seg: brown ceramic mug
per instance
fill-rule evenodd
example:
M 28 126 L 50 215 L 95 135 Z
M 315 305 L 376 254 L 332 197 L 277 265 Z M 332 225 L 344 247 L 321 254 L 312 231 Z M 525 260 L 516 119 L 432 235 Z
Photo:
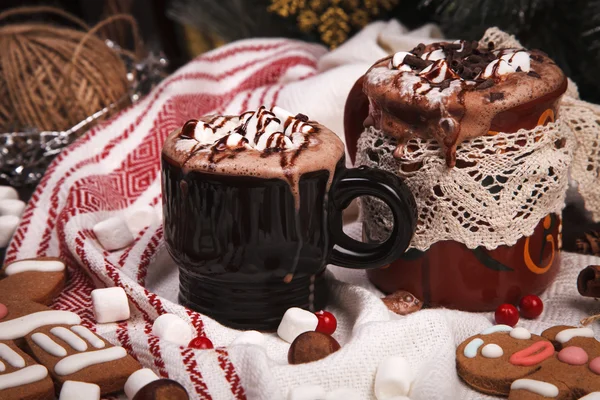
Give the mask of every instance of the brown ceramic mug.
M 409 250 L 402 257 L 383 268 L 368 270 L 367 274 L 372 283 L 385 293 L 391 293 L 400 290 L 407 290 L 430 306 L 451 308 L 469 311 L 492 311 L 501 303 L 517 303 L 523 295 L 540 293 L 549 286 L 557 274 L 560 262 L 559 250 L 561 246 L 561 220 L 559 215 L 550 214 L 541 220 L 530 237 L 522 237 L 514 246 L 500 246 L 492 251 L 482 247 L 471 249 L 459 242 L 448 240 L 434 243 L 427 251 Z M 521 129 L 530 129 L 553 122 L 559 111 L 560 98 L 566 90 L 567 83 L 566 78 L 558 90 L 498 114 L 493 118 L 489 131 L 490 136 L 500 132 L 516 132 Z M 364 75 L 355 83 L 346 101 L 344 123 L 346 143 L 352 163 L 356 158 L 358 139 L 363 131 L 363 123 L 369 114 L 369 99 L 363 91 Z M 374 242 L 372 238 L 363 229 L 363 241 Z

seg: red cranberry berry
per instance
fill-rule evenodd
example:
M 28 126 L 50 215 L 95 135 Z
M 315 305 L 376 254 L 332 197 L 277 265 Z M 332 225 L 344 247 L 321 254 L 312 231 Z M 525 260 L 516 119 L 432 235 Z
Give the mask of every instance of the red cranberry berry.
M 212 342 L 207 338 L 203 336 L 197 336 L 197 337 L 191 340 L 188 346 L 197 349 L 213 349 L 214 347 Z
M 543 302 L 538 296 L 534 295 L 525 295 L 521 300 L 519 304 L 519 308 L 520 312 L 523 317 L 532 319 L 536 318 L 540 316 L 543 310 Z
M 318 332 L 324 333 L 330 335 L 334 333 L 337 327 L 337 321 L 335 317 L 332 313 L 323 310 L 315 313 L 318 319 L 318 324 L 316 330 Z
M 495 318 L 496 324 L 501 324 L 508 325 L 514 327 L 517 323 L 519 319 L 519 313 L 516 307 L 511 304 L 502 304 L 495 310 Z

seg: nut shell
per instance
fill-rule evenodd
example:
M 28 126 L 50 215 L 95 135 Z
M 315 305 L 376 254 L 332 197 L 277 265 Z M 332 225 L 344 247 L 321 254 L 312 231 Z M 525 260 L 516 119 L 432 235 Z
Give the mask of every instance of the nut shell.
M 158 379 L 160 380 L 153 381 L 139 390 L 135 395 L 132 400 L 189 400 L 189 396 L 185 388 L 177 382 L 169 379 Z
M 288 354 L 288 362 L 291 364 L 301 364 L 316 361 L 324 358 L 340 349 L 339 343 L 332 337 L 320 332 L 310 331 L 303 333 L 296 338 L 291 345 Z
M 418 311 L 422 308 L 423 304 L 421 300 L 417 299 L 414 295 L 407 291 L 399 290 L 381 299 L 389 310 L 397 314 L 402 315 L 407 315 L 414 312 Z

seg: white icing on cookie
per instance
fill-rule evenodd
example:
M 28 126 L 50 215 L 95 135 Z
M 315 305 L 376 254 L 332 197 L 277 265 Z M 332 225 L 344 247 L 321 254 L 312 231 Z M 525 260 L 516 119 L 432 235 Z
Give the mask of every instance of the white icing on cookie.
M 475 358 L 477 354 L 477 352 L 480 346 L 484 344 L 483 340 L 479 338 L 476 338 L 472 340 L 466 345 L 463 353 L 465 357 L 470 358 Z
M 102 340 L 91 331 L 87 328 L 81 325 L 77 325 L 70 328 L 70 329 L 88 342 L 94 347 L 100 349 L 105 347 L 106 343 Z
M 64 327 L 55 327 L 49 331 L 58 338 L 65 342 L 74 349 L 81 352 L 86 351 L 88 347 L 86 342 L 74 333 L 66 328 Z
M 484 335 L 495 333 L 498 332 L 504 332 L 511 331 L 513 328 L 507 325 L 506 325 L 498 324 L 500 325 L 495 325 L 490 327 L 486 329 L 479 334 Z
M 520 389 L 525 390 L 547 397 L 556 397 L 559 393 L 559 389 L 554 385 L 546 382 L 529 379 L 519 379 L 514 381 L 511 385 L 511 390 L 518 390 Z
M 62 376 L 72 374 L 84 368 L 94 365 L 117 360 L 125 357 L 127 354 L 126 350 L 122 347 L 114 347 L 106 349 L 71 355 L 59 361 L 54 368 L 55 373 Z
M 63 347 L 57 343 L 44 333 L 36 332 L 31 337 L 32 341 L 45 351 L 51 355 L 58 357 L 64 357 L 67 355 L 67 351 Z
M 583 337 L 594 338 L 594 331 L 590 328 L 573 328 L 571 329 L 567 329 L 560 332 L 556 335 L 555 340 L 559 342 L 559 343 L 563 343 L 567 342 L 575 337 Z
M 41 380 L 45 378 L 48 374 L 48 370 L 44 366 L 40 365 L 33 365 L 26 368 L 21 369 L 11 373 L 3 375 L 0 375 L 0 390 L 2 390 L 19 386 L 30 384 Z
M 488 344 L 483 347 L 481 352 L 482 356 L 483 356 L 487 358 L 498 358 L 502 356 L 503 354 L 503 350 L 499 345 L 495 344 Z
M 8 276 L 19 273 L 28 271 L 45 272 L 59 272 L 64 271 L 65 267 L 64 263 L 57 260 L 25 260 L 15 262 L 9 265 L 5 270 L 6 275 Z
M 3 362 L 1 360 L 0 362 L 0 372 L 4 372 L 6 368 Z
M 0 359 L 4 359 L 7 363 L 16 368 L 23 368 L 26 364 L 24 359 L 17 353 L 7 345 L 3 343 L 0 343 Z
M 525 328 L 521 327 L 517 327 L 513 329 L 512 329 L 509 335 L 513 338 L 521 340 L 527 340 L 531 338 L 531 333 Z
M 12 340 L 23 337 L 30 333 L 32 331 L 46 325 L 57 325 L 61 324 L 70 325 L 81 324 L 81 319 L 77 314 L 66 311 L 53 311 L 43 311 L 30 314 L 4 322 L 0 322 L 0 340 Z

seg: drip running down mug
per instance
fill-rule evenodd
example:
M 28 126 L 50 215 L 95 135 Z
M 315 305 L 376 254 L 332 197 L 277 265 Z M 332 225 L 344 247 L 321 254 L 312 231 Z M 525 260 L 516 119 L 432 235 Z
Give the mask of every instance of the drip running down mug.
M 233 328 L 270 330 L 276 329 L 285 311 L 292 306 L 316 311 L 325 307 L 327 299 L 327 287 L 324 276 L 327 263 L 358 269 L 381 267 L 398 258 L 410 243 L 416 225 L 416 205 L 411 193 L 399 177 L 389 173 L 364 167 L 345 169 L 343 145 L 338 137 L 326 128 L 319 125 L 318 140 L 332 144 L 342 151 L 317 153 L 319 149 L 309 148 L 305 150 L 318 157 L 321 169 L 302 168 L 293 184 L 282 171 L 281 177 L 273 177 L 266 169 L 269 162 L 279 165 L 279 157 L 284 157 L 283 153 L 263 154 L 264 166 L 252 175 L 239 173 L 240 168 L 234 167 L 236 174 L 193 168 L 187 158 L 182 161 L 171 144 L 182 134 L 178 131 L 172 133 L 164 144 L 162 155 L 162 184 L 165 240 L 169 252 L 178 265 L 180 273 L 180 303 Z M 346 235 L 342 228 L 342 211 L 358 196 L 375 196 L 386 202 L 393 212 L 395 223 L 391 236 L 383 243 L 371 244 L 359 242 Z M 242 163 L 253 156 L 250 151 L 236 153 L 225 161 Z

